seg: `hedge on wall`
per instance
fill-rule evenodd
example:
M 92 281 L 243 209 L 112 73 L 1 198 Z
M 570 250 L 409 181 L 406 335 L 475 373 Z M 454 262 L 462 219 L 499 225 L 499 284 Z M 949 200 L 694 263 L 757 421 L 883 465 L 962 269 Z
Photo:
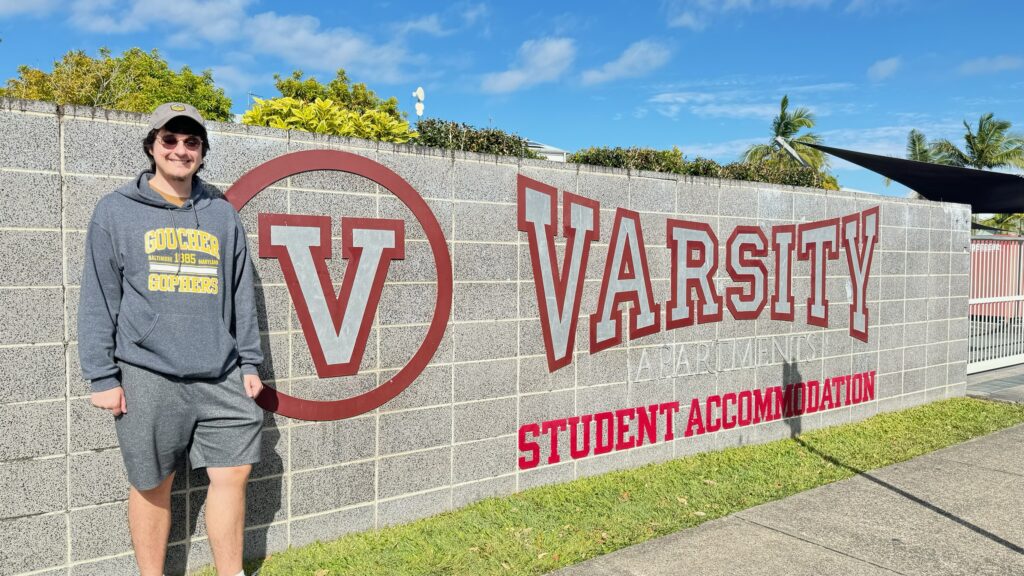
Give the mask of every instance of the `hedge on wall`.
M 608 167 L 675 173 L 680 174 L 685 173 L 686 162 L 681 151 L 676 146 L 669 150 L 658 150 L 650 148 L 639 148 L 635 147 L 625 148 L 591 147 L 574 152 L 566 160 L 570 162 Z
M 693 160 L 686 160 L 681 151 L 675 147 L 670 150 L 659 150 L 648 148 L 590 147 L 569 155 L 568 162 L 636 170 L 646 170 L 709 177 L 838 190 L 838 183 L 832 175 L 811 168 L 795 167 L 772 162 L 754 163 L 735 162 L 723 166 L 713 160 L 698 157 Z
M 418 122 L 416 126 L 418 134 L 415 143 L 426 146 L 480 153 L 493 154 L 537 159 L 541 157 L 529 149 L 525 138 L 493 128 L 479 129 L 467 124 L 437 119 L 425 119 Z

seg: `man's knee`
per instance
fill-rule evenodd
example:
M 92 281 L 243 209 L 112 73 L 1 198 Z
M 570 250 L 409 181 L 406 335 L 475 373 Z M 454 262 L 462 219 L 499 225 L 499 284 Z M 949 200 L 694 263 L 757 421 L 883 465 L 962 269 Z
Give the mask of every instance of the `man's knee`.
M 208 467 L 207 470 L 211 485 L 237 485 L 246 483 L 250 474 L 252 466 L 249 464 L 230 467 Z
M 131 490 L 147 501 L 154 504 L 160 504 L 169 500 L 171 490 L 174 478 L 174 474 L 172 471 L 157 487 L 143 490 L 131 485 Z

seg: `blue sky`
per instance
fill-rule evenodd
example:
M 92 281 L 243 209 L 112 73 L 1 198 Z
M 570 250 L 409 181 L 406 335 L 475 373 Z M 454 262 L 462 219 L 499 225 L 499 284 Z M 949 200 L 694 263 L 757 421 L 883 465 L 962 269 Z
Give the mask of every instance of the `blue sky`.
M 725 162 L 734 161 L 748 145 L 766 140 L 782 94 L 789 94 L 792 105 L 809 107 L 817 116 L 819 133 L 827 144 L 881 154 L 902 155 L 907 131 L 916 127 L 930 138 L 947 137 L 962 145 L 963 119 L 975 122 L 981 113 L 992 112 L 1024 131 L 1024 49 L 1020 43 L 1023 3 L 888 0 L 689 0 L 657 2 L 336 2 L 247 0 L 144 2 L 140 0 L 0 0 L 0 73 L 8 79 L 22 63 L 46 69 L 67 50 L 155 48 L 175 67 L 209 68 L 233 100 L 236 113 L 247 109 L 249 94 L 274 97 L 273 74 L 300 69 L 325 81 L 340 67 L 384 96 L 397 96 L 413 118 L 412 89 L 425 87 L 425 115 L 503 129 L 570 151 L 593 145 L 680 147 L 689 159 L 699 155 Z M 832 164 L 842 186 L 886 194 L 904 195 L 902 186 L 884 187 L 881 177 L 836 160 Z

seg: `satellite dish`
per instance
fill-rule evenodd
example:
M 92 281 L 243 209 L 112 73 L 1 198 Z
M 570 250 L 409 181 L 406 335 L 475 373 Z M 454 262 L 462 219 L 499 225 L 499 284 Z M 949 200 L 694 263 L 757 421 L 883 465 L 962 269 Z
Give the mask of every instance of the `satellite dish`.
M 417 116 L 420 117 L 422 116 L 424 108 L 423 102 L 425 97 L 425 93 L 422 87 L 418 87 L 412 94 L 413 97 L 416 98 L 415 109 Z

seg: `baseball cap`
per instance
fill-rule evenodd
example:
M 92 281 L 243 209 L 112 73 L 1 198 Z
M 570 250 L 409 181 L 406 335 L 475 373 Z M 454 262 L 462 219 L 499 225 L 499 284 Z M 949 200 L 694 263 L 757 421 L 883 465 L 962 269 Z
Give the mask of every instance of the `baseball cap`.
M 149 130 L 159 129 L 163 127 L 171 120 L 178 117 L 186 117 L 196 122 L 202 130 L 204 137 L 206 132 L 204 119 L 196 108 L 188 104 L 177 102 L 169 102 L 158 106 L 153 112 L 150 118 L 149 126 Z

